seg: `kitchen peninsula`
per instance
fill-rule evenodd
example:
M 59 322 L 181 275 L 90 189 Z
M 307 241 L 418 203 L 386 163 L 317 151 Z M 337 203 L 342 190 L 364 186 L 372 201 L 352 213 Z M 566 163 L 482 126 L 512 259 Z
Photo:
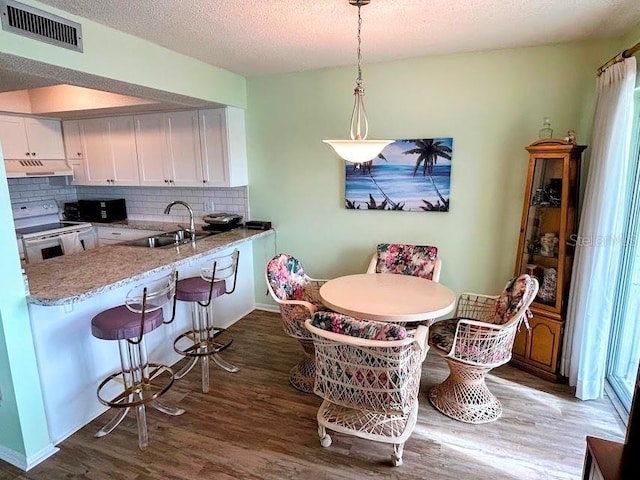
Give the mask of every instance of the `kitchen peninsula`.
M 91 318 L 107 308 L 123 304 L 128 291 L 134 286 L 157 278 L 176 268 L 180 278 L 198 275 L 201 267 L 216 257 L 230 252 L 236 248 L 240 251 L 237 286 L 235 293 L 216 300 L 214 309 L 217 326 L 227 327 L 251 311 L 255 305 L 254 293 L 253 250 L 252 241 L 272 234 L 272 231 L 260 231 L 240 228 L 199 239 L 196 243 L 160 248 L 150 248 L 119 244 L 106 246 L 72 255 L 58 257 L 25 268 L 31 290 L 28 299 L 31 323 L 50 438 L 52 444 L 57 444 L 106 410 L 96 399 L 96 388 L 100 380 L 120 367 L 117 343 L 100 341 L 91 335 Z M 145 335 L 150 360 L 171 365 L 182 358 L 173 351 L 173 339 L 190 327 L 191 323 L 187 306 L 178 301 L 175 321 Z

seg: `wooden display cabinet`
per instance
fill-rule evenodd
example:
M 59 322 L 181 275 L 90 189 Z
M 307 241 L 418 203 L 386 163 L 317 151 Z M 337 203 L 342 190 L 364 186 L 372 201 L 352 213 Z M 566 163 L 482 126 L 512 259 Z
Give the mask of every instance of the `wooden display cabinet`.
M 515 274 L 531 273 L 537 277 L 540 284 L 540 290 L 531 307 L 533 315 L 529 322 L 532 330 L 521 328 L 514 341 L 512 364 L 543 378 L 555 381 L 560 379 L 559 362 L 573 259 L 577 236 L 577 212 L 581 156 L 586 146 L 572 144 L 560 139 L 545 139 L 534 142 L 526 148 L 529 153 L 529 164 L 516 264 Z

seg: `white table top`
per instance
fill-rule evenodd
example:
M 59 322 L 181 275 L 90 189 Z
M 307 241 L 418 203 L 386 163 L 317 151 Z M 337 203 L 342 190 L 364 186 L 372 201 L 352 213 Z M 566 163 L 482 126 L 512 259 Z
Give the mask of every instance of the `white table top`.
M 358 274 L 339 277 L 325 283 L 320 289 L 320 298 L 325 305 L 335 311 L 363 319 L 394 322 L 408 322 L 434 319 L 450 312 L 454 309 L 456 298 L 454 292 L 442 284 L 418 277 L 408 275 L 381 273 L 383 274 Z

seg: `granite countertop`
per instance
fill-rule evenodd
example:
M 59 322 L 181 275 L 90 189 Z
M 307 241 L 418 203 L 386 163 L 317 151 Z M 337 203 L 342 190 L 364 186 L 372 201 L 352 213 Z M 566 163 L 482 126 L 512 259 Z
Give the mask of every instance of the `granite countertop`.
M 178 229 L 178 223 L 174 221 L 170 222 L 163 222 L 155 220 L 154 221 L 125 219 L 127 220 L 106 223 L 98 222 L 91 222 L 92 225 L 96 227 L 107 227 L 131 229 L 153 230 L 162 231 L 172 231 Z M 201 229 L 204 224 L 196 222 L 196 228 Z M 182 226 L 188 226 L 188 222 Z
M 71 255 L 52 258 L 44 262 L 25 267 L 30 287 L 30 294 L 27 299 L 29 303 L 41 305 L 62 305 L 83 300 L 130 282 L 142 279 L 147 276 L 203 257 L 216 251 L 272 234 L 272 230 L 264 231 L 240 228 L 213 235 L 200 239 L 193 246 L 189 243 L 184 245 L 160 248 L 149 248 L 118 244 L 101 247 Z M 142 224 L 159 226 L 157 222 L 138 222 Z M 165 229 L 166 225 L 158 230 L 169 230 L 176 227 L 174 222 L 171 227 Z M 122 225 L 110 224 L 117 227 Z

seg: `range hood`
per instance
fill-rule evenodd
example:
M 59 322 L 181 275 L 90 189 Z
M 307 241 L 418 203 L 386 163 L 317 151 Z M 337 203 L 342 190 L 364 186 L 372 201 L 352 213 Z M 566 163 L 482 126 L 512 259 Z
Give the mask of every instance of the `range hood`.
M 73 176 L 72 168 L 67 164 L 65 160 L 36 160 L 32 159 L 26 160 L 9 160 L 5 159 L 6 177 L 9 178 L 40 177 L 51 176 Z

